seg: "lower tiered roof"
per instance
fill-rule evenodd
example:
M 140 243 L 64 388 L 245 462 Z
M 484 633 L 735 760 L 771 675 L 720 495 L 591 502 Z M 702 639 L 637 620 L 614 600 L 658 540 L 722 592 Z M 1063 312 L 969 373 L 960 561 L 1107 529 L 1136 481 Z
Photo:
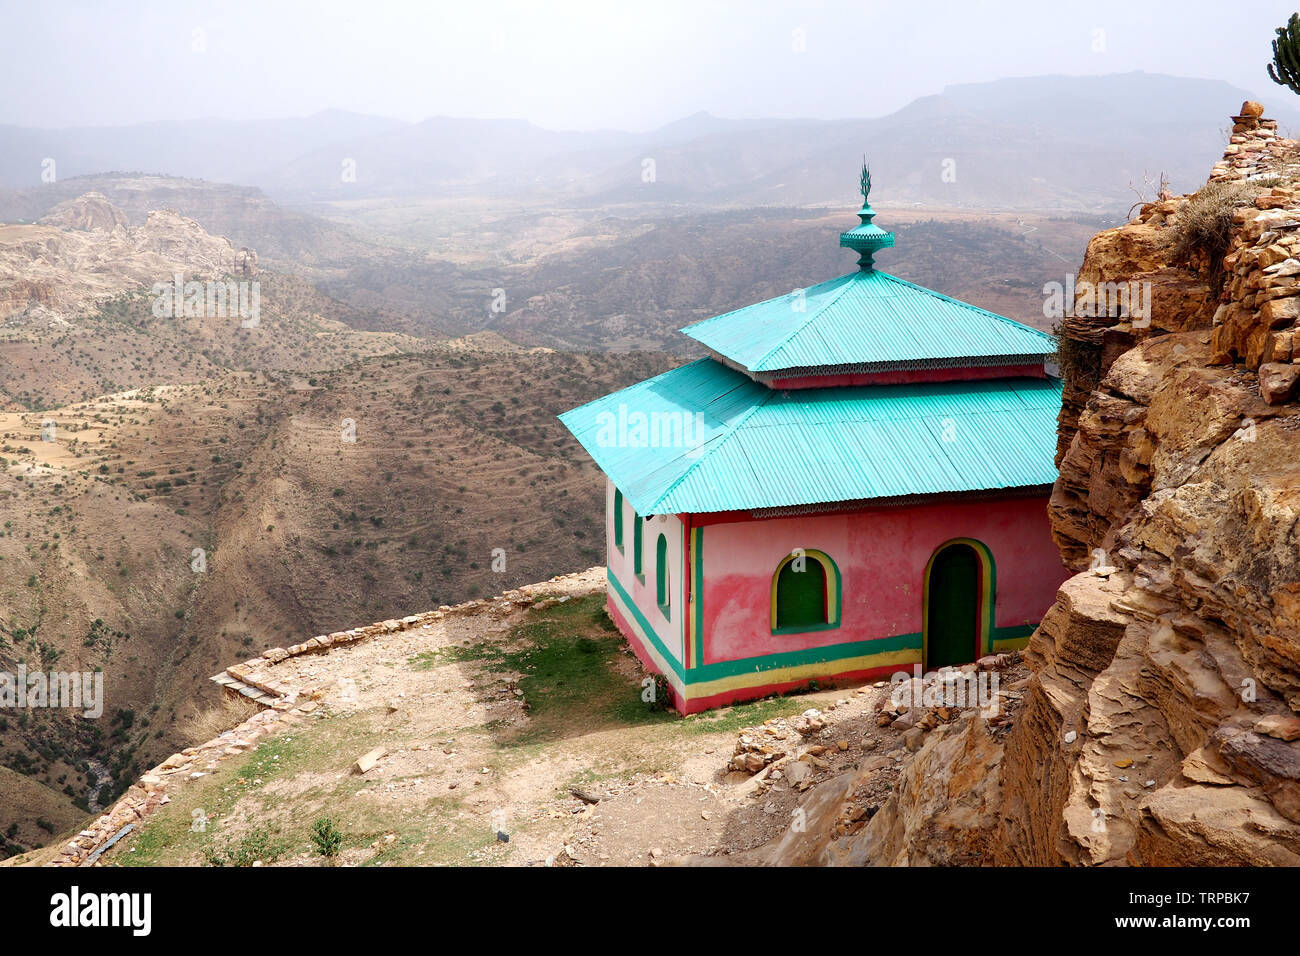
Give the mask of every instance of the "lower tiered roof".
M 764 510 L 843 502 L 865 502 L 938 494 L 1036 488 L 1053 484 L 1058 474 L 1054 462 L 1062 384 L 1055 378 L 1022 378 L 809 389 L 784 392 L 771 389 L 707 357 L 561 414 L 560 418 L 640 515 Z

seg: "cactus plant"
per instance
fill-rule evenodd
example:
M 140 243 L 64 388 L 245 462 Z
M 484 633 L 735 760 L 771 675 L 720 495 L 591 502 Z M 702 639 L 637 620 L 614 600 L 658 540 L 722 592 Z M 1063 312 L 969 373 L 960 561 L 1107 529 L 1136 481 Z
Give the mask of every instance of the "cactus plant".
M 1276 83 L 1287 87 L 1300 95 L 1300 14 L 1293 13 L 1285 27 L 1276 28 L 1276 38 L 1272 43 L 1273 58 L 1271 63 L 1267 65 L 1268 76 Z

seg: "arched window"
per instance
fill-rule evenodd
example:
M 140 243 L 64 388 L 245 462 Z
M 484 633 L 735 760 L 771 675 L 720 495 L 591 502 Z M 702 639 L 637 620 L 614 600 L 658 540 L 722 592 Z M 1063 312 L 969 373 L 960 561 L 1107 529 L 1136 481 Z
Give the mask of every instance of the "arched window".
M 613 530 L 615 547 L 621 552 L 623 551 L 623 496 L 620 490 L 615 489 L 614 493 L 613 510 Z
M 634 574 L 644 582 L 643 532 L 645 520 L 633 511 L 633 552 Z
M 779 564 L 772 581 L 771 628 L 773 634 L 795 633 L 840 627 L 841 603 L 841 584 L 839 571 L 833 560 L 823 552 L 809 549 L 796 549 Z
M 660 533 L 656 545 L 656 575 L 657 603 L 665 618 L 670 618 L 670 587 L 668 563 L 668 542 L 664 535 Z

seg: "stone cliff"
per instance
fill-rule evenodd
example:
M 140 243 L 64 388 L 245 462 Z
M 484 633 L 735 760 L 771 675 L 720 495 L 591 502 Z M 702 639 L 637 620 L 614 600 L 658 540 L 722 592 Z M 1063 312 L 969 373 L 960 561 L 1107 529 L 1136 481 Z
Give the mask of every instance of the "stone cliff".
M 100 193 L 93 191 L 58 204 L 35 224 L 0 225 L 0 299 L 0 324 L 22 325 L 32 320 L 48 321 L 51 315 L 65 322 L 94 307 L 97 302 L 129 290 L 150 288 L 155 282 L 170 282 L 177 272 L 189 278 L 252 278 L 258 271 L 256 251 L 237 248 L 226 238 L 209 234 L 198 223 L 171 210 L 150 211 L 142 225 L 132 226 L 125 213 Z
M 1198 193 L 1144 203 L 1131 222 L 1093 237 L 1077 279 L 1075 309 L 1062 325 L 1061 365 L 1065 383 L 1059 450 L 1060 476 L 1050 505 L 1054 538 L 1075 576 L 1064 584 L 1025 654 L 1032 676 L 1002 696 L 1003 712 L 995 721 L 973 709 L 929 732 L 903 770 L 898 788 L 857 833 L 812 826 L 797 850 L 800 861 L 855 864 L 1300 865 L 1300 540 L 1300 413 L 1294 327 L 1300 312 L 1300 144 L 1280 138 L 1257 104 L 1247 103 L 1237 118 L 1223 159 Z M 810 798 L 809 820 L 852 817 L 835 809 L 849 785 Z M 1135 292 L 1096 308 L 1097 288 Z

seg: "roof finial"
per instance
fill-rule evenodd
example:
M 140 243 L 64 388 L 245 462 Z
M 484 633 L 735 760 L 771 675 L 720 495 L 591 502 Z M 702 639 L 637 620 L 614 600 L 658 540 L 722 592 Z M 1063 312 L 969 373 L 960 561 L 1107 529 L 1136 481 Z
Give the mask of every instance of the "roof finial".
M 854 249 L 860 253 L 858 264 L 860 269 L 865 272 L 873 271 L 873 254 L 877 249 L 891 247 L 895 244 L 893 232 L 887 232 L 872 224 L 875 213 L 869 203 L 869 195 L 871 187 L 871 176 L 869 167 L 864 154 L 860 176 L 860 192 L 863 198 L 863 204 L 858 213 L 861 223 L 858 227 L 840 235 L 840 246 Z

